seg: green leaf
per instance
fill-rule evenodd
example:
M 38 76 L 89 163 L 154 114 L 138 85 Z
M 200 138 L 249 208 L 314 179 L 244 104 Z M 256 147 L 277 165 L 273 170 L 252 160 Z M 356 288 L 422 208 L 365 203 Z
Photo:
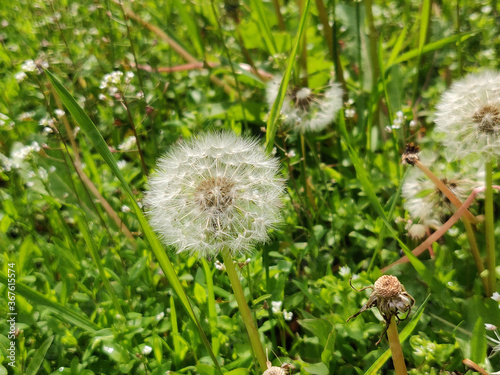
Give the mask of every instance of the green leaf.
M 42 364 L 46 354 L 55 336 L 51 336 L 44 341 L 40 347 L 36 350 L 34 355 L 27 369 L 26 370 L 25 375 L 35 375 L 37 374 L 39 369 Z
M 484 363 L 486 357 L 487 351 L 487 343 L 485 325 L 484 327 L 483 318 L 479 317 L 474 326 L 472 334 L 470 359 L 474 362 L 478 364 Z
M 222 371 L 211 348 L 208 340 L 196 316 L 171 262 L 158 239 L 152 230 L 140 207 L 138 205 L 133 194 L 132 190 L 123 176 L 115 160 L 102 136 L 95 125 L 69 92 L 51 72 L 45 71 L 48 77 L 60 97 L 62 102 L 79 126 L 121 183 L 124 190 L 130 200 L 130 204 L 139 222 L 143 232 L 160 266 L 177 296 L 181 301 L 189 316 L 196 325 L 198 332 L 214 363 L 218 370 L 222 373 Z
M 32 302 L 37 306 L 43 306 L 54 312 L 56 316 L 60 319 L 84 329 L 85 331 L 94 332 L 100 329 L 99 327 L 88 319 L 73 310 L 54 301 L 25 285 L 22 282 L 16 281 L 16 292 Z M 0 282 L 8 286 L 8 280 L 6 276 L 0 273 Z
M 415 315 L 411 321 L 410 321 L 399 335 L 400 342 L 403 343 L 409 336 L 413 332 L 424 311 L 424 307 L 429 299 L 430 295 L 428 295 L 417 311 Z M 378 374 L 380 369 L 391 356 L 391 352 L 389 348 L 379 357 L 365 373 L 365 375 L 374 375 Z

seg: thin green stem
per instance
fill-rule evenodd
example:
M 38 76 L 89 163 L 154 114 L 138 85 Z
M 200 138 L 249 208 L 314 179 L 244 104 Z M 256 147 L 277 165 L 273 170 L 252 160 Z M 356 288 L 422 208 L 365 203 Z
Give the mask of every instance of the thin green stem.
M 489 291 L 490 295 L 496 291 L 496 269 L 495 265 L 496 263 L 495 244 L 494 223 L 493 200 L 493 183 L 492 179 L 493 173 L 492 161 L 487 162 L 485 167 L 486 173 L 485 207 L 485 221 L 486 243 L 487 262 Z
M 392 315 L 389 327 L 388 326 L 387 334 L 392 355 L 393 362 L 395 370 L 396 375 L 408 375 L 407 371 L 400 342 L 396 324 L 395 317 Z
M 225 248 L 222 252 L 222 256 L 231 285 L 243 320 L 246 327 L 254 355 L 259 363 L 261 370 L 264 371 L 267 369 L 267 359 L 262 344 L 260 340 L 258 331 L 245 297 L 244 292 L 242 287 L 231 255 L 229 249 Z
M 485 268 L 477 244 L 475 237 L 474 231 L 470 222 L 462 217 L 462 221 L 464 225 L 468 239 L 471 251 L 473 257 L 480 277 L 482 281 L 486 296 L 491 296 L 490 288 L 488 282 L 488 277 L 484 274 Z

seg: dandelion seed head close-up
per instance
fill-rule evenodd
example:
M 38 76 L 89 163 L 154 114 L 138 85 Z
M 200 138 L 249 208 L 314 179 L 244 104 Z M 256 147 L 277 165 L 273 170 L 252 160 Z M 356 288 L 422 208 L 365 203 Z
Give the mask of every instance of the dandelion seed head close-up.
M 175 146 L 166 155 L 159 159 L 156 173 L 149 181 L 150 188 L 145 199 L 151 224 L 167 245 L 175 246 L 179 252 L 188 252 L 207 257 L 216 255 L 225 247 L 234 255 L 239 255 L 252 250 L 256 243 L 269 240 L 268 230 L 281 221 L 281 199 L 284 189 L 284 180 L 278 175 L 279 163 L 276 158 L 267 156 L 256 139 L 239 137 L 233 134 L 225 133 L 209 133 Z
M 437 108 L 435 121 L 437 125 L 436 132 L 446 134 L 442 141 L 448 151 L 446 155 L 449 160 L 462 159 L 471 154 L 477 154 L 487 161 L 500 156 L 500 72 L 486 71 L 481 73 L 473 73 L 454 83 L 449 90 L 444 93 Z
M 343 91 L 339 84 L 330 82 L 322 94 L 318 94 L 307 87 L 289 87 L 281 110 L 284 117 L 284 124 L 294 130 L 302 133 L 309 132 L 318 132 L 322 130 L 335 120 L 337 113 L 343 106 Z M 282 78 L 279 76 L 267 83 L 266 97 L 270 109 L 277 98 Z

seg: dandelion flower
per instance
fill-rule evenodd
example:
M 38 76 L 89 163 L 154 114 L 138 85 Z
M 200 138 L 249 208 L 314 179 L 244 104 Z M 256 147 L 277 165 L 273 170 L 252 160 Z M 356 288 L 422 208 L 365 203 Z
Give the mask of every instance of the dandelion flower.
M 442 95 L 441 102 L 437 105 L 436 118 L 436 131 L 446 135 L 442 143 L 448 148 L 447 157 L 451 160 L 463 158 L 470 154 L 478 154 L 487 161 L 500 155 L 500 73 L 490 71 L 471 74 L 453 84 L 449 90 Z
M 284 123 L 293 129 L 303 133 L 308 132 L 319 132 L 328 126 L 335 118 L 337 113 L 343 107 L 343 91 L 338 83 L 330 83 L 325 90 L 323 94 L 319 94 L 306 87 L 289 87 L 282 107 L 281 112 L 284 116 Z M 282 77 L 277 77 L 270 81 L 266 90 L 266 98 L 270 109 L 277 98 Z
M 255 139 L 241 138 L 229 133 L 209 133 L 174 147 L 170 152 L 159 160 L 156 175 L 149 180 L 150 189 L 145 200 L 149 209 L 149 215 L 151 223 L 167 245 L 173 245 L 180 252 L 196 253 L 200 256 L 214 256 L 226 248 L 233 254 L 242 254 L 252 249 L 256 243 L 268 241 L 268 230 L 281 220 L 280 209 L 284 185 L 284 180 L 277 176 L 279 165 L 277 159 L 266 155 Z

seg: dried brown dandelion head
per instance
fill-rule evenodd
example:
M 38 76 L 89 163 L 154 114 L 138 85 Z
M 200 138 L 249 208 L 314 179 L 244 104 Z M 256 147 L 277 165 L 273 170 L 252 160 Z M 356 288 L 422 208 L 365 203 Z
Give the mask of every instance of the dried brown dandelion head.
M 272 364 L 270 360 L 269 362 L 267 348 L 266 351 L 267 362 L 266 363 L 267 367 L 266 371 L 264 371 L 263 375 L 287 375 L 290 373 L 289 370 L 292 370 L 296 368 L 291 364 L 284 362 L 280 367 L 276 366 L 272 366 Z
M 377 307 L 383 318 L 386 324 L 385 328 L 376 344 L 378 345 L 389 326 L 392 316 L 396 318 L 398 325 L 401 320 L 405 320 L 409 316 L 411 309 L 415 302 L 414 298 L 409 294 L 406 291 L 404 287 L 395 276 L 388 275 L 384 275 L 375 281 L 374 286 L 368 286 L 359 290 L 353 287 L 350 279 L 350 284 L 353 289 L 357 291 L 361 291 L 367 289 L 374 289 L 367 302 L 358 312 L 347 319 L 347 322 L 356 317 L 363 312 L 372 307 Z M 397 314 L 401 313 L 406 313 L 406 317 L 402 318 Z
M 419 160 L 419 154 L 420 150 L 419 146 L 415 144 L 413 142 L 408 144 L 407 144 L 404 152 L 402 155 L 402 163 L 404 164 L 408 164 L 414 166 L 415 162 Z

